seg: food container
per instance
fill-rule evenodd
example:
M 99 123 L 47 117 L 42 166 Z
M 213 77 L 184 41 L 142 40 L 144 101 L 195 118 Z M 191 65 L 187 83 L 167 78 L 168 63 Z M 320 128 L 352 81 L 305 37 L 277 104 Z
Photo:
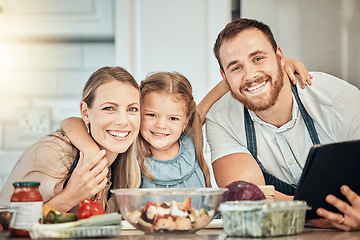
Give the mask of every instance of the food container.
M 112 190 L 116 197 L 122 216 L 133 226 L 138 229 L 148 233 L 181 232 L 194 232 L 204 227 L 211 222 L 217 212 L 219 204 L 222 200 L 222 194 L 228 189 L 220 188 L 174 188 L 158 189 L 145 188 L 141 189 L 120 189 Z
M 291 201 L 269 200 L 263 200 L 261 201 L 231 201 L 223 203 L 219 207 L 223 220 L 223 227 L 226 234 L 230 236 L 245 237 L 262 237 L 285 236 L 299 234 L 304 230 L 306 210 L 309 208 L 305 201 Z
M 0 225 L 4 228 L 2 229 L 7 230 L 9 229 L 9 225 L 11 221 L 13 214 L 15 210 L 15 209 L 7 207 L 8 206 L 0 206 Z

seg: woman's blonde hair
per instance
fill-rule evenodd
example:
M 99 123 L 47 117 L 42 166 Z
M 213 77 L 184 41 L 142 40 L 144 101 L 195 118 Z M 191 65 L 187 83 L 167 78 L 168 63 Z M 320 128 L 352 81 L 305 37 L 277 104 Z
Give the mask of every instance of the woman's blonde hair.
M 141 175 L 139 165 L 137 159 L 137 153 L 136 144 L 132 143 L 126 152 L 118 154 L 116 159 L 113 164 L 114 173 L 113 171 L 114 180 L 113 184 L 114 188 L 136 188 L 140 186 L 141 180 Z M 82 100 L 91 108 L 95 98 L 96 90 L 100 85 L 114 80 L 119 82 L 131 84 L 134 88 L 138 89 L 140 94 L 139 86 L 136 81 L 131 74 L 124 69 L 120 67 L 103 67 L 92 74 L 89 78 L 84 87 L 83 92 Z M 103 193 L 101 201 L 103 204 L 106 203 L 107 193 Z
M 148 75 L 144 81 L 142 81 L 140 86 L 141 94 L 141 101 L 143 101 L 145 94 L 152 92 L 157 92 L 169 95 L 173 95 L 177 98 L 183 98 L 186 102 L 187 117 L 189 117 L 189 121 L 183 133 L 183 137 L 189 134 L 192 134 L 194 138 L 194 142 L 197 160 L 204 174 L 207 188 L 211 186 L 209 169 L 203 155 L 202 125 L 197 111 L 197 107 L 192 94 L 192 87 L 188 79 L 181 74 L 176 72 L 159 72 Z M 144 164 L 144 160 L 148 161 L 146 157 L 152 156 L 151 150 L 149 145 L 144 138 L 140 135 L 138 139 L 139 151 L 139 161 L 141 170 L 145 177 L 155 182 L 155 180 Z

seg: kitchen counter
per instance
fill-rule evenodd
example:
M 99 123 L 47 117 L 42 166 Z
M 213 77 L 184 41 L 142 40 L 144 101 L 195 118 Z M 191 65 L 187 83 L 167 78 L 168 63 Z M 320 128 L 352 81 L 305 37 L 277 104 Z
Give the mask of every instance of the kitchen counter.
M 201 230 L 194 234 L 172 234 L 168 233 L 164 234 L 145 234 L 141 231 L 129 229 L 122 230 L 120 235 L 116 237 L 106 238 L 95 238 L 101 240 L 123 239 L 132 240 L 164 240 L 179 239 L 186 240 L 184 239 L 209 240 L 221 240 L 225 239 L 229 240 L 234 239 L 255 239 L 253 238 L 245 238 L 227 237 L 221 228 L 214 228 L 210 229 L 205 229 Z M 264 238 L 262 239 L 291 240 L 302 240 L 325 239 L 337 240 L 356 239 L 360 239 L 360 231 L 346 232 L 336 230 L 332 229 L 320 229 L 309 227 L 305 227 L 303 233 L 299 235 L 271 238 Z M 9 233 L 7 231 L 0 233 L 0 239 L 8 239 L 19 240 L 30 239 L 28 238 L 13 238 L 9 237 Z

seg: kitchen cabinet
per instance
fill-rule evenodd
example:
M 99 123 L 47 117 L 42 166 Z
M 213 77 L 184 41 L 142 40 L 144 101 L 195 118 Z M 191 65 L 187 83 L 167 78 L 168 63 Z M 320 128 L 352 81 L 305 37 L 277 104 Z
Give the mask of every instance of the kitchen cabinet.
M 114 35 L 114 17 L 113 10 L 114 0 L 19 0 L 0 0 L 0 40 L 31 40 L 48 39 L 53 40 L 64 39 L 68 39 L 72 40 L 77 39 L 95 39 L 99 40 L 108 39 L 113 39 Z

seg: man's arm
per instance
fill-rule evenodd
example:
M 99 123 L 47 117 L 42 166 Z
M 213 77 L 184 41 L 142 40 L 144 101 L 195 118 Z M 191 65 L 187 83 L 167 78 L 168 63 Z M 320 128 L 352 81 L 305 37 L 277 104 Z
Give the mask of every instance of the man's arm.
M 213 162 L 212 165 L 216 182 L 219 187 L 224 187 L 233 182 L 234 181 L 241 180 L 245 181 L 250 182 L 257 185 L 265 185 L 265 181 L 262 172 L 260 168 L 254 159 L 250 154 L 246 153 L 233 153 L 235 154 L 230 154 L 220 158 Z
M 253 157 L 247 153 L 233 153 L 220 158 L 213 162 L 212 165 L 216 182 L 219 187 L 225 187 L 234 181 L 242 180 L 245 181 L 250 182 L 256 185 L 265 185 L 264 177 L 260 168 Z M 275 199 L 284 200 L 292 200 L 294 196 L 289 196 L 281 193 L 275 190 Z

